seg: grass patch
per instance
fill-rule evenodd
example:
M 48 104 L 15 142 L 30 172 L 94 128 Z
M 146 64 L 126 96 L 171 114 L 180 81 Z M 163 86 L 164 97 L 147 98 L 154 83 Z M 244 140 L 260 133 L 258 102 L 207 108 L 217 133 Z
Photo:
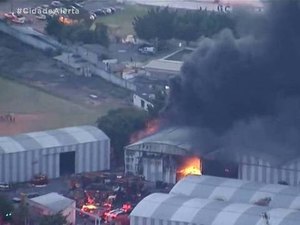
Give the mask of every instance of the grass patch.
M 133 5 L 126 5 L 122 11 L 119 11 L 112 15 L 104 16 L 97 19 L 96 22 L 100 22 L 108 26 L 114 30 L 119 35 L 123 36 L 134 33 L 134 30 L 132 25 L 133 19 L 137 16 L 141 16 L 145 15 L 150 8 L 149 6 Z
M 0 78 L 0 88 L 1 92 L 0 97 L 0 114 L 12 112 L 18 114 L 40 114 L 45 115 L 44 120 L 39 124 L 36 127 L 41 130 L 52 129 L 69 126 L 77 126 L 87 124 L 94 124 L 98 117 L 105 115 L 110 109 L 120 108 L 120 104 L 116 102 L 106 102 L 92 109 L 87 109 L 87 108 L 69 101 L 52 95 L 34 88 L 2 78 Z

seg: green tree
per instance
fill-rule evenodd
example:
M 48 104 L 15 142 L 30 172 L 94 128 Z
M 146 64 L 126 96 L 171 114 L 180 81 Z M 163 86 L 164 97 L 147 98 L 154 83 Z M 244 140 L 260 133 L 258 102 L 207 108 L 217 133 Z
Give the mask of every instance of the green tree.
M 52 35 L 58 37 L 60 36 L 63 30 L 64 26 L 60 23 L 56 17 L 52 17 L 54 18 L 48 18 L 47 20 L 47 24 L 45 28 L 45 31 L 50 35 Z
M 106 116 L 99 118 L 97 122 L 98 128 L 105 132 L 111 140 L 111 145 L 114 153 L 115 158 L 115 162 L 119 164 L 123 164 L 124 154 L 123 149 L 130 141 L 130 136 L 135 132 L 144 128 L 147 120 L 148 120 L 148 115 L 146 112 L 142 111 L 132 108 L 122 108 L 124 109 L 110 110 Z
M 167 40 L 173 37 L 173 31 L 174 27 L 173 26 L 177 13 L 176 11 L 173 11 L 166 7 L 166 8 L 161 9 L 157 8 L 153 8 L 149 10 L 147 14 L 143 16 L 139 16 L 134 18 L 133 25 L 135 31 L 138 37 L 145 40 L 149 40 L 148 41 L 157 39 L 160 40 Z
M 2 220 L 6 221 L 10 221 L 12 219 L 12 215 L 14 208 L 12 204 L 6 197 L 2 196 L 0 196 L 0 222 L 2 217 Z
M 40 219 L 39 224 L 40 225 L 66 225 L 67 223 L 66 217 L 61 214 L 63 213 L 56 213 L 58 214 L 44 216 Z
M 13 224 L 18 225 L 26 225 L 28 224 L 29 214 L 29 210 L 27 205 L 22 201 L 19 206 L 14 212 L 13 217 Z
M 98 23 L 96 26 L 94 33 L 95 31 L 95 40 L 96 38 L 95 42 L 97 42 L 103 46 L 107 47 L 109 46 L 109 42 L 108 27 L 105 25 L 101 23 Z
M 152 106 L 148 106 L 148 112 L 151 119 L 159 117 L 160 112 L 162 111 L 165 105 L 166 99 L 167 94 L 163 91 L 160 91 L 158 90 L 155 95 L 155 99 L 152 101 L 153 107 Z

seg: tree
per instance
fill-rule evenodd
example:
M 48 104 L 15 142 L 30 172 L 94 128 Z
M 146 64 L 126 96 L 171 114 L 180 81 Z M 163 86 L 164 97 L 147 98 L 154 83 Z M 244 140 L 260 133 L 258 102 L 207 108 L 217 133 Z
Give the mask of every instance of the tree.
M 39 222 L 39 225 L 66 225 L 67 223 L 66 217 L 61 214 L 63 213 L 56 213 L 58 214 L 51 215 L 47 215 L 42 217 Z
M 174 21 L 177 15 L 176 11 L 172 11 L 168 8 L 167 7 L 163 9 L 161 9 L 157 8 L 149 10 L 147 14 L 141 17 L 142 16 L 135 17 L 133 22 L 133 26 L 136 33 L 139 38 L 150 41 L 155 39 L 162 40 L 167 40 L 173 37 L 173 29 Z
M 6 221 L 10 221 L 12 219 L 12 215 L 14 208 L 12 204 L 6 197 L 2 196 L 0 196 L 0 223 L 1 221 L 1 220 Z
M 135 132 L 144 128 L 149 115 L 145 112 L 132 108 L 122 108 L 124 109 L 110 110 L 106 116 L 99 118 L 97 122 L 98 128 L 104 132 L 110 137 L 111 141 L 111 145 L 115 154 L 116 163 L 123 164 L 123 158 L 124 156 L 123 149 L 130 141 L 130 136 Z
M 47 24 L 45 28 L 45 30 L 49 35 L 60 36 L 62 32 L 63 28 L 63 26 L 58 20 L 55 16 L 54 18 L 48 18 L 47 20 Z
M 165 106 L 166 96 L 167 96 L 165 92 L 161 91 L 157 91 L 155 95 L 155 99 L 152 101 L 153 107 L 152 106 L 148 106 L 148 112 L 151 119 L 156 118 L 157 118 L 164 107 Z
M 227 13 L 211 12 L 199 10 L 197 11 L 186 11 L 186 13 L 178 13 L 177 11 L 171 10 L 168 8 L 161 9 L 158 8 L 149 10 L 147 14 L 141 17 L 134 18 L 133 25 L 135 31 L 138 37 L 149 41 L 154 40 L 162 41 L 163 40 L 168 40 L 174 37 L 188 42 L 197 40 L 201 36 L 211 37 L 213 35 L 221 31 L 222 29 L 227 28 L 234 30 L 235 24 L 233 17 Z
M 95 40 L 96 38 L 95 42 L 100 42 L 98 43 L 104 46 L 107 47 L 109 46 L 109 42 L 108 27 L 105 25 L 101 23 L 98 23 L 96 26 L 94 33 L 95 31 Z
M 19 206 L 14 212 L 13 219 L 13 224 L 18 225 L 27 225 L 28 223 L 29 215 L 29 211 L 28 206 L 24 203 L 26 202 L 22 201 Z

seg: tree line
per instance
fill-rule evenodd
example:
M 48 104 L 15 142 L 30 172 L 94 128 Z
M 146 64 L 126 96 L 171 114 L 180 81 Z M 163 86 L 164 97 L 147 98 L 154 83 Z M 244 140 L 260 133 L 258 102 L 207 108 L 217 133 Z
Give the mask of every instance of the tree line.
M 48 19 L 47 24 L 45 29 L 48 34 L 51 35 L 55 36 L 60 42 L 65 43 L 69 42 L 76 43 L 81 42 L 87 44 L 99 44 L 103 46 L 107 47 L 109 46 L 109 42 L 108 27 L 102 23 L 98 23 L 95 25 L 95 29 L 90 29 L 90 24 L 82 23 L 80 23 L 72 25 L 65 25 L 60 22 L 57 18 L 52 18 Z
M 211 12 L 206 10 L 184 11 L 185 12 L 170 9 L 166 7 L 167 8 L 154 8 L 150 9 L 146 15 L 142 16 L 138 16 L 134 18 L 133 25 L 135 31 L 138 37 L 142 39 L 150 41 L 153 40 L 157 40 L 161 41 L 168 40 L 173 38 L 185 41 L 188 43 L 192 41 L 196 41 L 200 36 L 210 37 L 225 28 L 228 28 L 234 30 L 235 24 L 233 17 L 229 13 Z

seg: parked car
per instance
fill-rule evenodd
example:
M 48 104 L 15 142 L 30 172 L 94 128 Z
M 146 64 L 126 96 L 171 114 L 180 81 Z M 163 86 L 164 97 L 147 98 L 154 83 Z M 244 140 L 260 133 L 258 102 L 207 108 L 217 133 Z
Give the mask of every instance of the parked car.
M 11 187 L 10 184 L 4 182 L 0 182 L 0 191 L 6 191 L 10 190 Z
M 40 174 L 39 175 L 35 175 L 31 181 L 31 184 L 35 186 L 44 186 L 48 184 L 48 179 L 46 175 Z
M 36 17 L 36 19 L 42 20 L 46 20 L 47 16 L 46 18 L 46 15 L 42 14 L 37 14 Z
M 80 9 L 81 8 L 83 8 L 83 5 L 79 3 L 73 3 L 73 6 Z
M 104 9 L 107 14 L 111 14 L 112 12 L 111 8 L 104 8 Z
M 22 196 L 24 196 L 24 197 L 29 199 L 34 198 L 40 196 L 38 193 L 32 192 L 34 193 L 22 193 L 21 196 L 17 197 L 15 197 L 11 200 L 15 203 L 20 203 L 22 200 Z
M 116 12 L 116 8 L 112 7 L 110 7 L 111 13 L 115 13 Z
M 156 48 L 152 46 L 140 46 L 138 49 L 138 51 L 142 54 L 155 54 L 156 52 Z
M 123 215 L 127 214 L 124 209 L 120 208 L 118 209 L 117 209 L 110 211 L 106 213 L 104 213 L 104 220 L 107 222 L 111 222 L 115 219 L 118 217 L 116 216 Z
M 26 20 L 27 19 L 23 16 L 19 14 L 15 14 L 15 17 L 10 20 L 12 22 L 20 24 L 24 24 Z
M 90 20 L 95 20 L 97 17 L 98 16 L 94 13 L 91 13 L 90 16 Z
M 96 16 L 105 16 L 106 15 L 106 11 L 102 9 L 98 9 L 93 12 Z
M 61 7 L 65 5 L 61 2 L 59 1 L 58 1 L 52 1 L 51 4 L 51 6 L 56 7 Z
M 4 13 L 4 17 L 7 19 L 11 19 L 16 17 L 16 13 L 12 12 L 6 12 L 8 13 Z

